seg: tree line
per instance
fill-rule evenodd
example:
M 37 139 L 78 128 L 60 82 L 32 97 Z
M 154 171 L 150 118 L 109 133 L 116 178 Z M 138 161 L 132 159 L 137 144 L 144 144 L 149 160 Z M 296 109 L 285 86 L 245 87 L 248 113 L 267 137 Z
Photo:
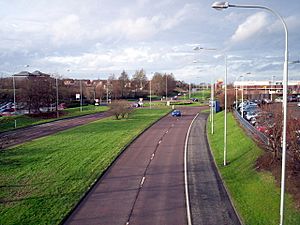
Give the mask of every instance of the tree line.
M 60 77 L 56 78 L 50 75 L 36 71 L 33 73 L 28 73 L 28 76 L 15 76 L 15 86 L 17 107 L 26 109 L 32 112 L 39 112 L 42 107 L 48 107 L 56 103 L 56 91 L 58 87 L 58 95 L 59 103 L 65 103 L 70 107 L 79 105 L 78 98 L 76 101 L 76 94 L 80 94 L 81 87 L 84 103 L 94 103 L 95 99 L 99 99 L 100 102 L 109 99 L 115 100 L 119 99 L 138 98 L 146 98 L 149 96 L 150 88 L 150 81 L 144 69 L 136 70 L 131 79 L 124 69 L 119 76 L 111 75 L 106 80 L 89 80 L 67 79 Z M 166 92 L 170 95 L 177 87 L 184 88 L 188 87 L 184 82 L 176 81 L 173 74 L 159 73 L 157 72 L 152 75 L 151 83 L 152 95 L 165 96 Z M 13 88 L 13 77 L 2 77 L 0 80 L 0 96 L 1 102 L 13 102 L 14 91 Z

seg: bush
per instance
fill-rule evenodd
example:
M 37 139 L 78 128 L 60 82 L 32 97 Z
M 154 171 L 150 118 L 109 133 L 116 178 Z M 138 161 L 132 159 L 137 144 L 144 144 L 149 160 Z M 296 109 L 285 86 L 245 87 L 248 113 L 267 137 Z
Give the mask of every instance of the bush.
M 115 115 L 116 119 L 125 118 L 126 116 L 128 117 L 132 110 L 130 107 L 130 105 L 127 101 L 123 100 L 116 100 L 118 101 L 113 101 L 111 105 L 111 112 Z

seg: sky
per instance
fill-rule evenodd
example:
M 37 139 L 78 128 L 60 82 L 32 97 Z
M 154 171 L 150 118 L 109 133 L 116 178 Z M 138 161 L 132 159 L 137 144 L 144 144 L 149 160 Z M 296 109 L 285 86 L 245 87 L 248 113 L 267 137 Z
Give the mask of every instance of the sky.
M 218 11 L 211 8 L 213 1 L 205 0 L 66 0 L 0 0 L 0 76 L 6 76 L 24 70 L 33 71 L 38 70 L 52 74 L 59 74 L 63 76 L 78 79 L 105 79 L 113 73 L 117 78 L 124 69 L 131 77 L 136 70 L 143 68 L 149 79 L 154 72 L 173 73 L 176 79 L 197 83 L 219 79 L 223 79 L 225 71 L 224 54 L 228 57 L 228 81 L 232 82 L 248 72 L 244 80 L 271 80 L 274 75 L 276 80 L 281 80 L 283 72 L 284 50 L 284 33 L 283 26 L 277 18 L 266 10 L 231 8 L 222 11 Z M 300 60 L 300 5 L 299 0 L 290 0 L 286 1 L 278 0 L 251 0 L 246 1 L 236 0 L 230 4 L 257 4 L 267 6 L 278 12 L 286 21 L 289 32 L 289 57 L 290 61 Z M 300 64 L 289 64 L 289 80 L 300 80 Z M 197 47 L 217 50 L 192 50 Z M 28 69 L 23 67 L 29 65 Z

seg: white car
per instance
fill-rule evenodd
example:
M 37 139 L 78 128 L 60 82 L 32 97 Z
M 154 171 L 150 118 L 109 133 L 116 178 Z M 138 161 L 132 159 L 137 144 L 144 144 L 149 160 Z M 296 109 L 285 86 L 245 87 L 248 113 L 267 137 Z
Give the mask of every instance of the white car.
M 299 103 L 298 101 L 297 106 L 300 107 L 300 102 Z

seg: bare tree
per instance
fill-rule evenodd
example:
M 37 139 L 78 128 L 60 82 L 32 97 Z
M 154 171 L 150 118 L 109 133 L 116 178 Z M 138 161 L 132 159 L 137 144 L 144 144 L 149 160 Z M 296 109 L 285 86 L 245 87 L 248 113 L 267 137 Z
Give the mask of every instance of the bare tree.
M 128 97 L 129 93 L 128 90 L 129 92 L 129 81 L 130 83 L 128 75 L 125 71 L 124 69 L 118 79 L 119 81 L 119 85 L 121 94 L 121 98 Z
M 116 119 L 125 118 L 126 116 L 128 117 L 132 109 L 131 110 L 130 105 L 127 101 L 123 100 L 115 100 L 117 101 L 113 101 L 111 105 L 111 112 L 115 115 Z
M 257 119 L 257 124 L 262 127 L 269 140 L 269 144 L 267 147 L 273 154 L 273 160 L 278 160 L 281 158 L 282 142 L 282 133 L 283 119 L 282 108 L 281 104 L 273 104 L 271 105 L 266 105 L 262 106 L 262 110 Z M 295 166 L 300 170 L 300 121 L 298 118 L 294 117 L 295 113 L 290 108 L 288 112 L 287 125 L 287 149 L 289 157 L 289 161 L 292 161 L 291 165 Z

